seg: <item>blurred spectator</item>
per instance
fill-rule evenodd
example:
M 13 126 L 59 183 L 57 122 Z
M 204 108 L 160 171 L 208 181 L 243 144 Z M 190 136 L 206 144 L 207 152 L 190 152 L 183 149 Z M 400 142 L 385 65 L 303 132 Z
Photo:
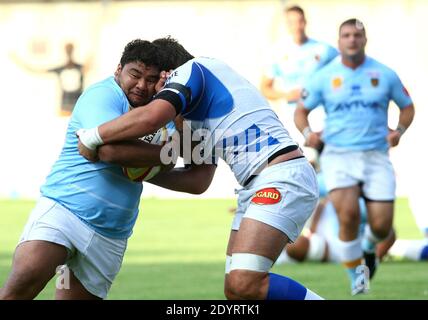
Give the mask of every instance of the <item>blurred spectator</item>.
M 83 91 L 84 83 L 84 78 L 89 68 L 90 63 L 83 65 L 76 62 L 73 57 L 74 49 L 74 43 L 66 43 L 64 47 L 66 58 L 65 63 L 53 68 L 47 69 L 39 68 L 29 64 L 15 55 L 12 56 L 13 60 L 20 66 L 30 72 L 37 73 L 43 73 L 50 72 L 54 73 L 58 76 L 61 93 L 61 104 L 59 110 L 59 116 L 70 116 L 77 100 Z

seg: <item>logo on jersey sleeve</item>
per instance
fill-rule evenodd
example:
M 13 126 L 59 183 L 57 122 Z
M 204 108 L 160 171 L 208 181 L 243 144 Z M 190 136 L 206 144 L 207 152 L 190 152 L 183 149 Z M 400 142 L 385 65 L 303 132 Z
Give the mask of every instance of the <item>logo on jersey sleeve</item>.
M 337 89 L 341 87 L 343 83 L 343 81 L 341 77 L 334 77 L 332 81 L 332 85 L 333 89 Z
M 371 81 L 371 85 L 374 87 L 377 87 L 379 84 L 379 78 L 375 77 L 372 77 L 370 81 Z
M 252 203 L 260 205 L 270 205 L 275 204 L 281 201 L 281 195 L 279 191 L 275 188 L 265 188 L 256 192 L 255 194 L 251 200 Z

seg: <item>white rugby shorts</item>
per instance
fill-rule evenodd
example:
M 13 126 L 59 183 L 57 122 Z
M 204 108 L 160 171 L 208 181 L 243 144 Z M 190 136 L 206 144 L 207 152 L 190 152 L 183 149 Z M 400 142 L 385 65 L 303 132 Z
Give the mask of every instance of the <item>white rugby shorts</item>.
M 290 242 L 294 242 L 302 231 L 306 221 L 312 214 L 318 200 L 318 188 L 316 176 L 312 167 L 305 157 L 297 159 L 290 160 L 267 167 L 245 187 L 237 191 L 238 195 L 238 205 L 232 225 L 232 230 L 239 230 L 239 228 L 242 218 L 249 218 L 254 219 L 269 225 L 283 232 L 289 238 Z
M 394 169 L 387 153 L 378 150 L 358 151 L 352 151 L 340 149 L 330 146 L 326 146 L 323 151 L 320 158 L 321 170 L 324 176 L 326 187 L 329 192 L 334 189 L 350 187 L 361 184 L 363 195 L 366 199 L 376 201 L 393 201 L 395 197 L 396 182 Z
M 115 277 L 120 270 L 124 254 L 127 244 L 127 239 L 112 239 L 101 235 L 90 228 L 76 216 L 56 202 L 46 197 L 41 197 L 32 211 L 19 241 L 18 245 L 23 242 L 34 240 L 41 240 L 59 244 L 67 248 L 68 254 L 66 264 L 73 272 L 76 277 L 90 293 L 101 298 L 105 299 Z

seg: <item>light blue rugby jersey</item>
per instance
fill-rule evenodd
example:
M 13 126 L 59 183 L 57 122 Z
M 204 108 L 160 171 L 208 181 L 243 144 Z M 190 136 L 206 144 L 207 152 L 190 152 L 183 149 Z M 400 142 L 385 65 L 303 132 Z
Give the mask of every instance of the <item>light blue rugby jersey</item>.
M 275 55 L 274 61 L 268 69 L 265 74 L 268 78 L 275 79 L 280 82 L 282 89 L 287 91 L 290 90 L 303 87 L 313 74 L 331 61 L 338 55 L 338 51 L 333 47 L 325 43 L 309 38 L 306 42 L 301 45 L 296 44 L 291 40 L 279 43 L 273 54 Z M 291 103 L 290 105 L 295 105 L 295 103 Z
M 60 155 L 47 178 L 46 182 L 41 188 L 42 195 L 56 201 L 69 210 L 94 230 L 105 236 L 112 238 L 126 238 L 130 236 L 137 217 L 140 198 L 142 190 L 142 183 L 132 181 L 125 177 L 120 166 L 102 162 L 92 163 L 79 155 L 77 144 L 78 140 L 75 133 L 78 129 L 95 127 L 122 115 L 129 111 L 129 103 L 124 93 L 112 77 L 108 78 L 89 87 L 78 100 L 69 123 L 64 146 Z
M 245 181 L 266 163 L 270 155 L 283 148 L 296 144 L 290 137 L 287 131 L 269 105 L 267 101 L 255 87 L 226 64 L 216 59 L 201 57 L 189 61 L 175 70 L 168 79 L 166 85 L 154 98 L 169 100 L 187 121 L 191 121 L 191 127 L 194 132 L 205 132 L 205 142 L 214 153 L 214 158 L 222 158 L 230 167 L 239 183 L 243 185 Z M 212 154 L 207 155 L 212 159 Z
M 388 132 L 388 106 L 391 99 L 402 109 L 412 104 L 411 98 L 395 72 L 389 68 L 373 59 L 366 56 L 364 63 L 354 70 L 344 65 L 339 57 L 315 74 L 303 93 L 303 103 L 306 109 L 313 109 L 319 105 L 323 105 L 326 113 L 325 127 L 322 138 L 326 144 L 349 150 L 376 150 L 385 151 L 389 148 L 386 139 Z

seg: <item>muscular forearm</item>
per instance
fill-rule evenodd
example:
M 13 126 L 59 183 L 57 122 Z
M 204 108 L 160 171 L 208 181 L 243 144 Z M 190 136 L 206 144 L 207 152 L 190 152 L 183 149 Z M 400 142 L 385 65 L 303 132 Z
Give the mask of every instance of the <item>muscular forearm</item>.
M 275 100 L 284 99 L 285 99 L 285 92 L 280 91 L 270 88 L 264 88 L 261 90 L 263 94 L 267 99 L 275 101 Z
M 300 130 L 299 131 L 303 133 L 304 129 L 309 127 L 309 125 L 308 116 L 310 111 L 306 109 L 305 109 L 303 105 L 299 104 L 296 109 L 294 115 L 294 119 L 296 127 Z
M 131 167 L 135 168 L 161 165 L 160 153 L 162 146 L 150 144 L 139 140 L 137 141 L 133 141 L 103 145 L 98 148 L 98 155 L 101 161 L 116 164 L 125 167 Z
M 148 181 L 153 184 L 176 191 L 194 194 L 200 194 L 206 191 L 211 183 L 216 169 L 216 165 L 193 165 L 187 168 L 176 168 L 170 171 L 158 174 L 158 175 Z
M 261 82 L 261 84 L 260 88 L 262 93 L 267 99 L 274 100 L 284 99 L 285 97 L 285 92 L 279 91 L 275 89 L 274 88 L 274 80 L 269 78 L 264 77 Z
M 400 110 L 398 127 L 399 126 L 401 126 L 405 128 L 406 129 L 410 126 L 412 122 L 414 117 L 415 111 L 413 104 L 411 104 L 405 108 Z
M 148 134 L 154 132 L 174 119 L 176 111 L 172 104 L 164 100 L 157 99 L 145 106 L 137 108 L 119 117 L 98 127 L 99 136 L 104 144 L 109 143 L 134 139 Z

